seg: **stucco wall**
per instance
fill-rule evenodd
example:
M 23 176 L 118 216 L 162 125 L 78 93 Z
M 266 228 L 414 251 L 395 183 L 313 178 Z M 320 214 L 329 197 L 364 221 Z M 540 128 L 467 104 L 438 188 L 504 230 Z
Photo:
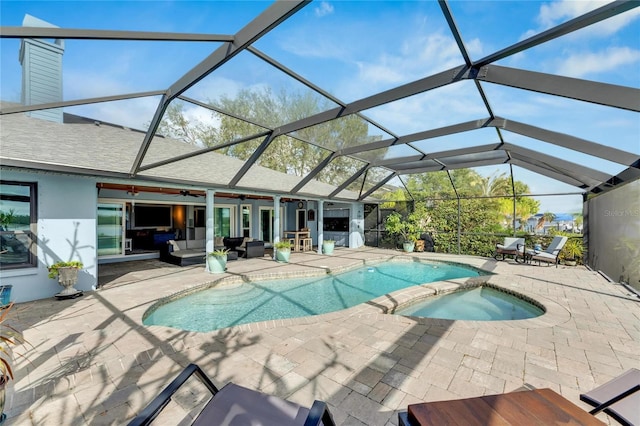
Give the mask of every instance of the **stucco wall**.
M 0 282 L 13 285 L 11 300 L 22 302 L 50 297 L 63 290 L 56 280 L 48 278 L 47 266 L 59 260 L 81 260 L 85 267 L 79 274 L 77 290 L 91 290 L 97 283 L 96 235 L 97 194 L 95 180 L 81 177 L 13 171 L 9 171 L 2 169 L 2 179 L 38 183 L 38 221 L 37 232 L 38 244 L 37 248 L 38 266 L 34 268 L 0 271 Z
M 591 199 L 587 202 L 588 244 L 588 263 L 594 270 L 600 270 L 615 281 L 623 281 L 640 291 L 640 179 Z

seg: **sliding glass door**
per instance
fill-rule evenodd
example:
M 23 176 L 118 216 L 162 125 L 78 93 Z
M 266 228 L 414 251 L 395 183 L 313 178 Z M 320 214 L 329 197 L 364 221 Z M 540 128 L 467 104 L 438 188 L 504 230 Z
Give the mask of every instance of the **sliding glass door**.
M 125 207 L 124 203 L 99 203 L 97 211 L 97 252 L 98 256 L 116 255 L 124 255 L 124 250 L 125 227 L 124 224 L 125 214 L 124 216 Z
M 259 215 L 260 219 L 259 224 L 259 236 L 262 241 L 269 242 L 273 242 L 274 238 L 274 231 L 278 234 L 282 236 L 283 224 L 283 210 L 284 209 L 280 208 L 280 230 L 274 230 L 274 210 L 272 207 L 260 207 Z
M 236 206 L 216 206 L 214 209 L 214 235 L 218 237 L 234 237 L 237 231 L 235 226 L 236 222 L 235 218 Z

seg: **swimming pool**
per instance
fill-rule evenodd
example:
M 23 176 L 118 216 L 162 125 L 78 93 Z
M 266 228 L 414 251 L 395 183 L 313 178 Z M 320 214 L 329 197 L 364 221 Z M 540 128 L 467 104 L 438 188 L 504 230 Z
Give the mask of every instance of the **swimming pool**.
M 514 320 L 534 318 L 543 314 L 544 310 L 539 307 L 520 298 L 487 286 L 480 286 L 472 289 L 464 290 L 432 297 L 396 310 L 395 314 L 401 315 L 443 319 L 487 321 L 500 320 Z
M 229 286 L 223 286 L 200 291 L 162 305 L 145 315 L 143 321 L 144 325 L 161 325 L 185 330 L 205 332 L 237 325 L 267 320 L 291 318 L 321 314 L 345 309 L 373 299 L 382 295 L 418 284 L 452 279 L 478 276 L 486 273 L 475 268 L 443 263 L 409 262 L 387 262 L 360 268 L 339 274 L 308 278 L 284 279 L 250 282 Z

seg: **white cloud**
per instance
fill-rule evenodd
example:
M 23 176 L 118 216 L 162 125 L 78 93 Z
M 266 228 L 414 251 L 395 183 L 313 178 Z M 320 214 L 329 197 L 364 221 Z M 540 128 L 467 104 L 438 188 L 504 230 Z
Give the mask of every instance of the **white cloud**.
M 186 102 L 183 110 L 184 116 L 189 122 L 196 124 L 201 124 L 207 126 L 211 126 L 217 128 L 220 126 L 220 118 L 216 115 L 212 114 L 210 110 L 187 103 Z
M 457 66 L 463 62 L 456 44 L 452 38 L 441 34 L 431 34 L 431 35 L 407 39 L 401 44 L 401 48 L 398 54 L 392 54 L 384 53 L 371 62 L 358 62 L 359 73 L 358 78 L 363 90 L 369 93 L 379 85 L 400 84 L 411 81 Z M 469 44 L 474 51 L 482 49 L 479 41 L 474 40 Z
M 318 7 L 314 8 L 314 12 L 317 17 L 323 17 L 327 15 L 332 14 L 334 11 L 334 7 L 329 2 L 323 1 L 321 1 Z
M 223 95 L 234 98 L 243 87 L 242 83 L 236 80 L 218 76 L 213 74 L 199 82 L 187 91 L 185 94 L 187 96 L 203 102 L 220 98 Z
M 436 128 L 468 120 L 481 118 L 487 116 L 487 112 L 482 103 L 478 94 L 471 86 L 472 82 L 460 82 L 393 102 L 364 112 L 368 116 L 389 128 L 391 130 L 401 135 L 408 134 L 430 128 Z
M 589 1 L 562 0 L 550 3 L 546 3 L 541 6 L 539 14 L 536 19 L 541 27 L 535 30 L 529 30 L 525 33 L 523 38 L 527 38 L 536 33 L 543 31 L 561 23 L 577 17 L 594 10 L 610 2 L 608 1 Z M 626 12 L 592 25 L 575 33 L 580 36 L 604 38 L 619 31 L 640 16 L 640 8 L 636 8 Z
M 584 53 L 577 53 L 573 54 L 560 63 L 557 70 L 558 74 L 579 78 L 594 74 L 616 70 L 618 67 L 628 65 L 640 61 L 640 51 L 625 47 L 612 47 L 600 52 Z
M 596 9 L 608 3 L 608 1 L 591 1 L 585 0 L 581 1 L 569 0 L 562 0 L 549 3 L 546 3 L 541 6 L 539 14 L 537 18 L 538 23 L 544 28 L 549 28 L 563 21 L 571 19 Z

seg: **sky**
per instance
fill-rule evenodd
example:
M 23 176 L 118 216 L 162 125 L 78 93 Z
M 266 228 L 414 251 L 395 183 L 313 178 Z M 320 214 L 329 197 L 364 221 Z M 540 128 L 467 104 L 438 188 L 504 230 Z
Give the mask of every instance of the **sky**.
M 314 1 L 256 42 L 255 47 L 346 103 L 464 64 L 441 10 L 436 1 Z M 105 29 L 220 34 L 233 35 L 271 4 L 263 1 L 0 1 L 1 26 L 21 26 L 26 13 L 63 28 Z M 215 42 L 140 42 L 65 40 L 63 95 L 65 100 L 165 89 L 221 45 Z M 504 59 L 495 64 L 640 89 L 640 7 L 616 17 Z M 518 89 L 483 83 L 489 104 L 497 116 L 564 133 L 640 155 L 640 119 L 636 113 Z M 471 59 L 476 60 L 605 4 L 601 2 L 575 1 L 452 1 L 448 3 Z M 398 136 L 489 116 L 473 82 L 464 81 L 364 111 L 363 114 Z M 232 97 L 242 89 L 307 90 L 299 83 L 245 51 L 187 91 L 186 95 L 204 102 L 226 96 Z M 66 108 L 67 112 L 145 130 L 160 100 L 156 96 L 140 99 Z M 579 213 L 582 200 L 579 189 L 514 166 L 514 178 L 528 184 L 533 194 L 561 193 L 553 197 L 540 197 L 542 211 Z M 506 141 L 530 149 L 535 149 L 615 176 L 626 167 L 509 132 L 502 132 Z M 20 102 L 21 78 L 18 40 L 0 39 L 0 98 L 4 101 Z M 486 129 L 417 142 L 415 146 L 426 153 L 499 142 L 497 132 Z M 212 122 L 207 111 L 193 105 L 184 110 L 189 119 Z M 478 168 L 486 176 L 510 171 L 507 165 Z M 388 155 L 401 156 L 417 153 L 408 147 L 390 151 Z M 371 125 L 370 134 L 389 135 Z

